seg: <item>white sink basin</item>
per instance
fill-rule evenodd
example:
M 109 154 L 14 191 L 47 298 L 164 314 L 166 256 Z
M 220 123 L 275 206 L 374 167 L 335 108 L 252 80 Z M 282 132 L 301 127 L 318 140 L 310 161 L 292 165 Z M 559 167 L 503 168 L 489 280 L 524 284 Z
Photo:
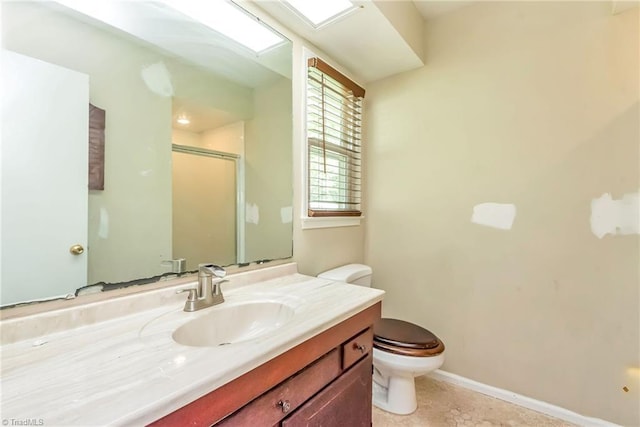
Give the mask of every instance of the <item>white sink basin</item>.
M 256 338 L 266 333 L 276 330 L 292 318 L 295 312 L 293 308 L 281 303 L 273 301 L 254 301 L 231 304 L 225 303 L 207 310 L 211 310 L 175 329 L 172 335 L 173 340 L 180 344 L 198 347 L 207 347 L 227 345 L 241 342 Z

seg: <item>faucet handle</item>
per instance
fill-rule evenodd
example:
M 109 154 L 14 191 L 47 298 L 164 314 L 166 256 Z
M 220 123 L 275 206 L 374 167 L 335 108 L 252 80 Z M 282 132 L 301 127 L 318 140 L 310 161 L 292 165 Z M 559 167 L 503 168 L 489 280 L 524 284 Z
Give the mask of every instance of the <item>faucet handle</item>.
M 217 295 L 222 295 L 222 289 L 221 284 L 230 281 L 227 279 L 222 278 L 212 279 L 212 293 L 214 296 Z
M 178 290 L 177 289 L 176 294 L 187 292 L 188 292 L 187 301 L 195 301 L 197 298 L 197 289 L 195 288 L 186 288 L 184 289 Z

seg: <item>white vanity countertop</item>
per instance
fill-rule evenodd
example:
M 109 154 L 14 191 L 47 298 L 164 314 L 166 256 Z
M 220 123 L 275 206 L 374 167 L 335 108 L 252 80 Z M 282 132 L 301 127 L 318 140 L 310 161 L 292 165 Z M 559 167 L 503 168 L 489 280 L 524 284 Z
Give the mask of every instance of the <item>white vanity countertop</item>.
M 184 285 L 162 290 L 166 302 L 158 308 L 0 346 L 2 395 L 0 405 L 0 418 L 8 421 L 6 425 L 18 425 L 21 420 L 30 419 L 38 425 L 141 425 L 149 423 L 180 408 L 383 299 L 383 291 L 306 276 L 295 273 L 247 285 L 230 283 L 223 286 L 226 301 L 230 304 L 257 297 L 285 303 L 295 307 L 294 318 L 275 331 L 249 341 L 218 347 L 190 347 L 177 344 L 170 336 L 175 327 L 216 307 L 209 308 L 193 313 L 182 312 L 186 294 L 174 295 L 177 288 L 191 287 Z M 17 326 L 3 322 L 2 328 Z M 139 294 L 128 301 L 145 297 Z M 244 282 L 251 275 L 244 272 Z

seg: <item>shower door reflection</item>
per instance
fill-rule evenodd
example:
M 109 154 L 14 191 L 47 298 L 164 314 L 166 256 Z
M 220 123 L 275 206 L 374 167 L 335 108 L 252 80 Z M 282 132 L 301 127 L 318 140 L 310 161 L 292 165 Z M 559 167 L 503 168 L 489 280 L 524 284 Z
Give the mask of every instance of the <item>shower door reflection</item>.
M 196 270 L 199 263 L 215 262 L 222 265 L 236 264 L 242 256 L 239 252 L 243 244 L 238 229 L 238 164 L 241 158 L 235 154 L 217 152 L 175 145 L 172 153 L 173 191 L 173 253 L 175 258 L 185 258 L 187 271 Z

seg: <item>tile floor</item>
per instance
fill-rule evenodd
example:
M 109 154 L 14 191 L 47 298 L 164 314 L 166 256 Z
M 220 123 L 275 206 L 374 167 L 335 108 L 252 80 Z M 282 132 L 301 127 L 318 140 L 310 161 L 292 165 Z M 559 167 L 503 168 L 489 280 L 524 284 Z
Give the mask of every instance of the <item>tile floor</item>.
M 570 423 L 488 396 L 445 382 L 439 381 L 427 376 L 416 378 L 416 385 L 418 404 L 418 410 L 409 416 L 400 416 L 391 414 L 374 407 L 373 414 L 373 427 L 460 427 L 465 426 L 482 427 L 503 426 L 507 427 L 518 426 L 545 427 L 575 426 Z

